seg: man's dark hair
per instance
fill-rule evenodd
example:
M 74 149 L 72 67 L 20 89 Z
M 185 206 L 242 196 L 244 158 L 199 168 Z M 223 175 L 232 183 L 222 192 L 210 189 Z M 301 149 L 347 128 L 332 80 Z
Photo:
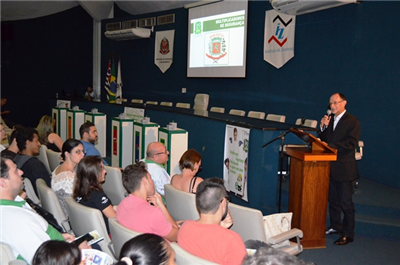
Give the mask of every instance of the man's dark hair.
M 122 182 L 125 189 L 130 193 L 140 189 L 141 185 L 141 181 L 145 176 L 146 178 L 148 172 L 146 168 L 146 164 L 145 163 L 140 161 L 141 162 L 135 163 L 137 164 L 130 165 L 125 168 L 122 173 Z
M 198 211 L 203 214 L 212 213 L 212 214 L 216 213 L 223 198 L 227 197 L 227 193 L 223 183 L 223 180 L 218 178 L 210 178 L 203 181 L 198 185 L 196 193 L 196 206 Z
M 94 126 L 96 125 L 92 122 L 88 122 L 90 121 L 86 122 L 80 126 L 79 131 L 81 139 L 83 138 L 83 135 L 85 132 L 88 133 L 90 132 L 90 127 Z
M 346 99 L 345 95 L 341 93 L 337 93 L 342 100 L 346 100 Z
M 16 139 L 18 134 L 24 127 L 21 125 L 15 125 L 13 131 L 11 133 L 9 140 L 9 144 L 11 145 L 14 139 Z
M 35 134 L 38 136 L 38 133 L 36 129 L 30 128 L 22 128 L 17 134 L 16 139 L 18 148 L 20 151 L 20 152 L 26 149 L 26 141 L 33 141 Z
M 9 177 L 9 168 L 7 164 L 6 163 L 7 160 L 11 160 L 11 159 L 3 157 L 1 157 L 1 169 L 0 167 L 1 174 L 1 178 L 3 178 L 8 179 Z
M 241 265 L 310 265 L 315 263 L 309 263 L 295 256 L 293 256 L 283 251 L 276 249 L 272 247 L 262 247 L 257 250 L 255 254 L 246 256 L 243 261 Z

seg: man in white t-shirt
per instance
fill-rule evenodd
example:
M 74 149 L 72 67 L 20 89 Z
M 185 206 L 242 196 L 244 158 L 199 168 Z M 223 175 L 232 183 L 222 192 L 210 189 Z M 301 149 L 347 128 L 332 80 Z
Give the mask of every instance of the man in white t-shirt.
M 142 160 L 146 163 L 148 172 L 149 172 L 154 182 L 156 188 L 156 192 L 164 196 L 164 185 L 170 183 L 170 176 L 164 168 L 164 164 L 168 161 L 168 157 L 169 153 L 166 147 L 162 143 L 158 142 L 153 142 L 148 145 L 146 154 L 146 158 Z

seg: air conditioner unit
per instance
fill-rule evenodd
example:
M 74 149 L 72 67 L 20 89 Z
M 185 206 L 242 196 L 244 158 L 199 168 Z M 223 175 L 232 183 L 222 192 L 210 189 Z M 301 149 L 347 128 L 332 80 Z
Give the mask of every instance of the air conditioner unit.
M 270 0 L 272 7 L 278 12 L 290 15 L 299 15 L 313 12 L 338 6 L 357 2 L 357 0 Z
M 106 37 L 110 39 L 119 41 L 124 40 L 136 39 L 143 38 L 149 38 L 153 29 L 141 28 L 129 28 L 131 29 L 126 29 L 111 31 L 107 31 L 104 33 Z

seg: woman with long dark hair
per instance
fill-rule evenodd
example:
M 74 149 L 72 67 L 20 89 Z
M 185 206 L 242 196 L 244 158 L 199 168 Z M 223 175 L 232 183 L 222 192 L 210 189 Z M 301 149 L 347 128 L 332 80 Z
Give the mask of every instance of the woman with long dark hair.
M 175 265 L 175 252 L 167 241 L 163 238 L 157 235 L 153 234 L 142 234 L 135 237 L 126 242 L 123 246 L 120 253 L 119 262 L 115 263 L 115 265 L 151 265 L 155 264 L 160 265 Z
M 84 156 L 84 151 L 82 143 L 78 140 L 73 139 L 69 139 L 64 142 L 62 147 L 61 158 L 64 162 L 52 172 L 51 188 L 55 191 L 61 206 L 66 216 L 69 216 L 65 205 L 65 199 L 72 196 L 75 176 L 75 168 L 80 161 Z
M 104 221 L 106 225 L 109 234 L 108 218 L 116 217 L 116 213 L 111 201 L 104 192 L 102 188 L 101 183 L 105 181 L 106 170 L 105 169 L 101 157 L 97 156 L 86 156 L 81 160 L 77 166 L 75 173 L 75 179 L 73 195 L 76 201 L 87 207 L 95 208 L 101 211 L 103 215 Z

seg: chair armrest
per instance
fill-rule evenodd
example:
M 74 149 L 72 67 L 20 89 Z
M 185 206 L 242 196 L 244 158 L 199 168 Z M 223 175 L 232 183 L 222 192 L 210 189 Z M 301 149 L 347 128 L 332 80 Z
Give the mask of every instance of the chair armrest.
M 113 243 L 111 242 L 109 242 L 107 246 L 110 251 L 112 254 L 114 261 L 118 261 L 118 256 L 117 258 L 116 254 L 114 250 Z M 107 234 L 106 236 L 108 236 Z
M 290 230 L 269 238 L 267 243 L 273 245 L 292 238 L 297 237 L 301 238 L 303 237 L 303 233 L 302 230 L 295 228 L 294 228 Z

